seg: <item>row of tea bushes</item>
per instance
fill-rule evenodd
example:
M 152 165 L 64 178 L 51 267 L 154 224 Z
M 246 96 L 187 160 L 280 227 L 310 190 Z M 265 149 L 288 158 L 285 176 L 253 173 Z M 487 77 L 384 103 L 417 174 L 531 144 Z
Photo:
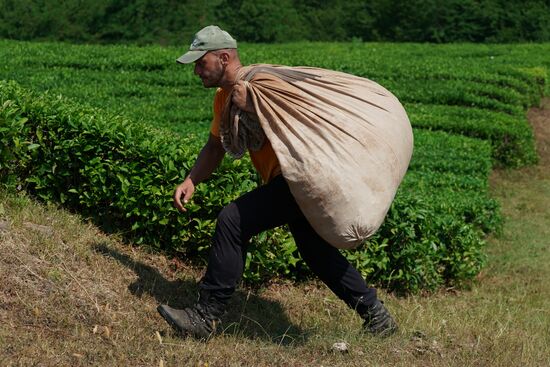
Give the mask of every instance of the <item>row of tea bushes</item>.
M 1 41 L 0 78 L 14 79 L 38 92 L 51 91 L 46 96 L 24 90 L 13 84 L 2 84 L 2 180 L 7 186 L 24 188 L 45 200 L 61 202 L 135 241 L 200 259 L 207 250 L 218 210 L 232 199 L 256 186 L 258 180 L 247 161 L 226 161 L 212 179 L 200 185 L 187 215 L 180 215 L 171 206 L 171 191 L 187 172 L 208 131 L 213 91 L 203 89 L 190 67 L 177 66 L 173 61 L 182 51 L 176 48 L 117 46 L 78 46 L 65 44 Z M 532 133 L 525 120 L 525 107 L 537 102 L 544 91 L 548 92 L 547 74 L 549 45 L 444 45 L 336 43 L 301 43 L 286 45 L 240 45 L 243 61 L 318 66 L 344 71 L 370 78 L 390 88 L 404 103 L 415 129 L 415 151 L 410 169 L 383 226 L 364 248 L 346 254 L 372 283 L 403 291 L 430 289 L 449 283 L 459 283 L 475 276 L 483 263 L 483 236 L 498 227 L 500 219 L 496 203 L 487 196 L 487 181 L 492 159 L 503 166 L 519 166 L 536 161 Z M 282 274 L 294 278 L 308 274 L 291 239 L 283 229 L 256 236 L 247 255 L 245 279 L 256 281 Z M 152 127 L 168 127 L 179 135 L 157 130 Z M 79 102 L 54 97 L 61 93 Z M 445 131 L 475 138 L 449 135 Z M 101 111 L 88 106 L 102 106 Z
M 94 108 L 49 93 L 39 94 L 22 88 L 13 82 L 0 82 L 1 180 L 5 186 L 23 189 L 46 201 L 59 202 L 90 217 L 107 229 L 119 232 L 135 242 L 178 253 L 191 259 L 200 260 L 207 250 L 218 210 L 233 199 L 257 186 L 256 176 L 247 162 L 226 159 L 221 168 L 210 180 L 199 186 L 186 215 L 179 214 L 171 205 L 172 190 L 189 170 L 201 145 L 201 140 L 194 137 L 185 138 Z M 484 262 L 483 235 L 499 226 L 497 204 L 487 196 L 487 176 L 491 167 L 490 144 L 474 139 L 449 135 L 443 132 L 426 132 L 417 130 L 415 151 L 411 167 L 382 228 L 362 249 L 345 254 L 371 282 L 403 292 L 433 289 L 444 284 L 464 282 L 476 275 Z M 294 279 L 308 274 L 291 239 L 282 229 L 257 236 L 252 242 L 247 256 L 245 278 L 250 281 L 260 281 L 276 275 L 286 275 Z
M 510 45 L 437 45 L 365 43 L 297 43 L 281 45 L 241 45 L 240 50 L 244 63 L 265 62 L 292 65 L 308 65 L 340 70 L 373 79 L 386 87 L 400 98 L 409 112 L 413 126 L 434 130 L 439 130 L 490 140 L 493 147 L 493 158 L 499 165 L 515 167 L 535 162 L 533 138 L 526 127 L 525 108 L 538 102 L 543 91 L 550 85 L 546 81 L 550 61 L 543 56 L 550 53 L 550 44 Z M 0 66 L 0 78 L 15 80 L 38 91 L 50 90 L 128 117 L 134 121 L 143 121 L 158 127 L 165 127 L 184 135 L 195 134 L 205 138 L 211 116 L 212 91 L 203 89 L 191 66 L 176 65 L 175 60 L 182 52 L 180 48 L 72 45 L 57 43 L 39 43 L 0 41 L 4 57 Z
M 492 146 L 492 156 L 495 162 L 501 165 L 509 167 L 517 167 L 529 163 L 537 162 L 537 157 L 533 142 L 534 138 L 532 130 L 528 123 L 526 116 L 511 116 L 505 113 L 485 110 L 478 108 L 465 108 L 461 106 L 433 105 L 411 103 L 406 106 L 409 117 L 416 127 L 431 130 L 440 130 L 489 141 Z

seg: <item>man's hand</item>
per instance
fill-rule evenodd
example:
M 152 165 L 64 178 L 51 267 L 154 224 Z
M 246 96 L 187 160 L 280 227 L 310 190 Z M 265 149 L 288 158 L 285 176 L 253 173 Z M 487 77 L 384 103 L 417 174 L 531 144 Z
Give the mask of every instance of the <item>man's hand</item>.
M 196 185 L 208 178 L 211 174 L 219 165 L 224 157 L 225 151 L 222 145 L 220 138 L 210 134 L 207 142 L 201 150 L 193 167 L 184 181 L 176 187 L 173 197 L 173 205 L 181 212 L 187 211 L 184 207 L 191 198 L 194 193 Z
M 183 207 L 191 198 L 195 190 L 195 186 L 191 179 L 188 176 L 181 184 L 176 187 L 173 198 L 173 202 L 175 207 L 181 212 L 185 212 L 187 210 Z M 183 205 L 181 200 L 183 195 Z
M 232 102 L 240 109 L 246 112 L 255 113 L 254 105 L 248 94 L 246 86 L 244 82 L 240 80 L 241 81 L 237 81 L 233 88 L 232 97 Z

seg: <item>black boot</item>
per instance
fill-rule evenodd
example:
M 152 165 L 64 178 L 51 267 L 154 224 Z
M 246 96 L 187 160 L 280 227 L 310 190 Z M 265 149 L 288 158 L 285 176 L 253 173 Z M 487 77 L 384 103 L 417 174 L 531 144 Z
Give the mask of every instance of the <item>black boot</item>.
M 227 299 L 222 299 L 215 297 L 211 291 L 201 289 L 199 293 L 199 300 L 194 306 L 185 308 L 181 310 L 172 308 L 166 305 L 159 305 L 157 309 L 161 316 L 176 330 L 186 336 L 189 335 L 199 339 L 209 339 L 219 328 L 220 322 L 220 317 L 224 314 L 226 306 Z
M 398 328 L 397 324 L 381 301 L 377 299 L 373 304 L 369 305 L 364 304 L 361 298 L 357 305 L 356 309 L 360 316 L 365 320 L 363 324 L 363 329 L 372 334 L 377 336 L 386 337 L 396 332 Z

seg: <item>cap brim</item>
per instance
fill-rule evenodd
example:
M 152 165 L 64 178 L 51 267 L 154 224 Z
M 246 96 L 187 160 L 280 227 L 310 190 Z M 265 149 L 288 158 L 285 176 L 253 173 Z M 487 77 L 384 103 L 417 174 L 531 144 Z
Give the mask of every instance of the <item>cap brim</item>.
M 209 51 L 203 50 L 198 50 L 194 51 L 189 51 L 180 57 L 176 60 L 177 62 L 182 64 L 186 64 L 194 62 L 199 59 L 207 53 Z

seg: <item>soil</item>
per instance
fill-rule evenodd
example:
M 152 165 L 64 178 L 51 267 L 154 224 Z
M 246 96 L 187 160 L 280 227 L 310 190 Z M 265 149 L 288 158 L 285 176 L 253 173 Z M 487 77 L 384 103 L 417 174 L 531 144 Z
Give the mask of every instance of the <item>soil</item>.
M 541 107 L 534 107 L 530 109 L 527 116 L 533 128 L 536 139 L 536 145 L 540 160 L 539 165 L 547 167 L 550 166 L 550 98 L 544 98 L 541 102 Z
M 533 129 L 537 151 L 539 158 L 538 164 L 517 169 L 493 169 L 489 179 L 489 183 L 491 187 L 495 187 L 495 185 L 505 179 L 514 181 L 521 180 L 528 183 L 529 178 L 546 179 L 550 178 L 550 97 L 546 97 L 541 100 L 540 106 L 530 108 L 527 114 L 527 117 Z

